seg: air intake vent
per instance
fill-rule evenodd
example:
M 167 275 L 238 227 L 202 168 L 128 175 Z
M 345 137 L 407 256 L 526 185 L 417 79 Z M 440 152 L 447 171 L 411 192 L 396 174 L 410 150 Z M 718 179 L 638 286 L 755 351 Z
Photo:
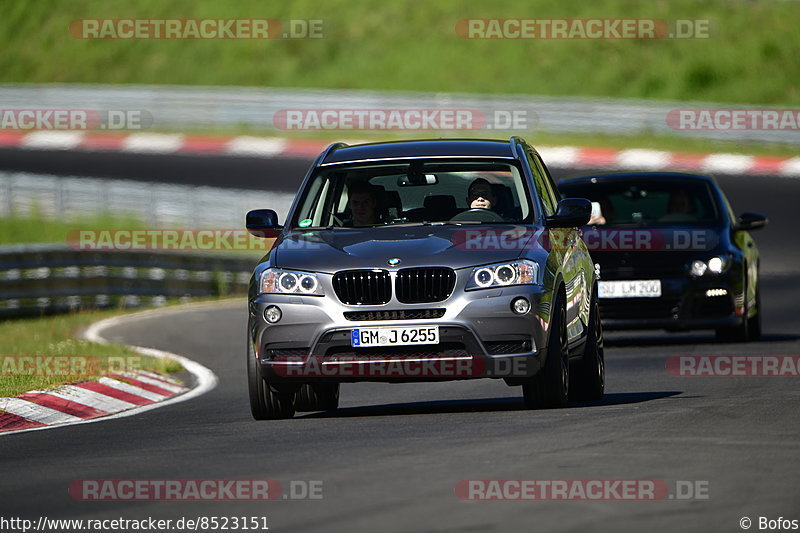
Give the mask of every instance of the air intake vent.
M 345 312 L 344 315 L 347 320 L 356 321 L 372 321 L 395 320 L 407 320 L 430 319 L 441 318 L 445 313 L 445 308 L 438 309 L 420 309 L 398 310 L 376 311 L 359 311 Z

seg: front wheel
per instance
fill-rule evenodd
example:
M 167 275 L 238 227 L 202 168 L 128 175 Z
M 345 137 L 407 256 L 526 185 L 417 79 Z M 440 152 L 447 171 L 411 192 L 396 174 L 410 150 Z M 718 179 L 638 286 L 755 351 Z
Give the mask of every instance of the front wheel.
M 552 313 L 545 364 L 543 368 L 523 385 L 523 394 L 524 402 L 527 408 L 560 408 L 566 405 L 569 392 L 569 376 L 568 343 L 566 325 L 566 311 L 563 297 L 558 295 Z
M 255 356 L 251 340 L 247 338 L 247 366 L 249 397 L 252 416 L 257 420 L 293 418 L 295 411 L 295 394 L 273 390 L 265 379 L 261 376 L 260 365 Z
M 762 311 L 760 291 L 757 285 L 755 302 L 756 312 L 754 316 L 749 319 L 749 340 L 757 340 L 761 338 L 762 334 Z
M 324 411 L 333 411 L 338 408 L 340 387 L 340 383 L 314 383 L 310 384 L 303 384 L 295 395 L 295 409 L 299 412 Z
M 604 360 L 603 334 L 599 306 L 595 293 L 593 298 L 588 327 L 586 343 L 582 357 L 570 374 L 571 382 L 569 388 L 570 400 L 577 401 L 596 401 L 602 399 L 604 392 L 605 373 Z
M 761 336 L 761 306 L 760 291 L 756 285 L 755 308 L 755 314 L 750 318 L 750 309 L 745 308 L 741 324 L 736 326 L 720 328 L 716 330 L 716 336 L 717 340 L 725 342 L 746 342 L 750 340 L 758 340 Z M 744 294 L 747 295 L 747 289 L 745 288 Z

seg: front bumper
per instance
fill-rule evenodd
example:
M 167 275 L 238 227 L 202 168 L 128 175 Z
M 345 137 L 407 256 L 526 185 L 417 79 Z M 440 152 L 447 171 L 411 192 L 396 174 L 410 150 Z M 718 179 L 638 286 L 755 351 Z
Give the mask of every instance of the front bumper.
M 657 298 L 599 298 L 603 327 L 609 330 L 636 329 L 664 329 L 674 331 L 713 329 L 741 324 L 744 316 L 744 295 L 742 283 L 731 276 L 714 278 L 704 278 L 674 277 L 661 279 L 662 295 Z
M 260 295 L 249 302 L 249 331 L 263 376 L 273 381 L 292 381 L 307 382 L 323 380 L 350 381 L 432 381 L 489 377 L 513 379 L 536 375 L 543 362 L 540 356 L 546 346 L 547 330 L 550 319 L 549 300 L 540 286 L 515 286 L 465 292 L 458 287 L 446 301 L 423 304 L 403 304 L 393 300 L 383 305 L 352 306 L 341 304 L 333 293 L 320 297 L 273 294 Z M 419 326 L 438 325 L 440 337 L 438 344 L 361 348 L 351 347 L 350 342 L 352 328 L 388 326 Z M 344 313 L 359 311 L 363 318 L 371 312 L 399 311 L 412 313 L 412 319 L 378 320 L 348 320 Z M 521 296 L 531 301 L 531 309 L 526 315 L 517 315 L 511 309 L 511 301 Z M 264 319 L 264 310 L 271 305 L 279 306 L 283 315 L 280 321 L 272 325 Z M 416 318 L 433 309 L 439 318 Z

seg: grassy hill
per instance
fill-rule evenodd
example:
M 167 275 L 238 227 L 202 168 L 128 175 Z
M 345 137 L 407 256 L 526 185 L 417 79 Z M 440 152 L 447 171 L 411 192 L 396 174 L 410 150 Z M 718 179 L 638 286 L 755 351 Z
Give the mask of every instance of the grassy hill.
M 557 0 L 440 0 L 436 2 L 368 0 L 285 1 L 243 0 L 225 3 L 214 0 L 133 0 L 129 2 L 38 0 L 34 2 L 7 2 L 0 23 L 0 82 L 54 82 L 188 84 L 344 88 L 628 97 L 800 106 L 800 34 L 796 31 L 800 5 L 795 2 L 766 2 L 677 0 L 644 2 L 636 0 L 599 0 L 592 2 L 565 2 Z M 712 28 L 709 39 L 639 40 L 466 40 L 456 35 L 456 24 L 461 18 L 607 18 L 710 19 Z M 230 18 L 323 19 L 323 39 L 293 40 L 79 40 L 69 34 L 70 21 L 81 18 Z

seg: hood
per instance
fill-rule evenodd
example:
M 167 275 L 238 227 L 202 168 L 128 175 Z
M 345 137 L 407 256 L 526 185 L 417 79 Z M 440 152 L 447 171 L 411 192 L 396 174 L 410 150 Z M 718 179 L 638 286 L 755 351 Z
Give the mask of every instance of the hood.
M 345 269 L 370 268 L 402 268 L 420 266 L 448 266 L 455 269 L 516 259 L 521 253 L 520 239 L 514 240 L 514 236 L 527 235 L 536 230 L 536 226 L 504 225 L 453 225 L 443 226 L 432 225 L 428 226 L 397 226 L 370 228 L 342 228 L 288 233 L 282 236 L 273 248 L 275 267 L 331 273 Z M 400 259 L 397 265 L 389 265 L 389 259 Z

